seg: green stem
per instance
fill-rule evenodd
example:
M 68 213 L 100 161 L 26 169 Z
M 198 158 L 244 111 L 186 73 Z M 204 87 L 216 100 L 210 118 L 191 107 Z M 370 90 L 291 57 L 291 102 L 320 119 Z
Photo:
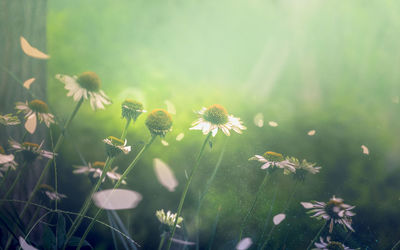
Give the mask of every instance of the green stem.
M 9 167 L 6 173 L 3 177 L 2 181 L 0 185 L 0 191 L 1 191 L 3 187 L 6 182 L 6 180 L 11 170 L 11 167 Z
M 75 232 L 78 228 L 87 212 L 91 204 L 91 200 L 93 195 L 99 188 L 103 180 L 106 176 L 107 173 L 111 167 L 114 157 L 110 158 L 111 157 L 108 157 L 105 164 L 104 168 L 100 177 L 96 184 L 92 189 L 90 193 L 87 197 L 79 213 L 72 224 L 66 235 L 66 240 L 63 247 L 64 250 L 67 246 L 69 241 L 72 237 Z
M 131 120 L 131 118 L 127 118 L 127 120 L 124 128 L 120 139 L 123 140 L 127 139 L 126 138 L 127 132 L 128 132 L 128 128 L 130 124 Z
M 262 182 L 259 186 L 255 197 L 251 206 L 249 210 L 243 219 L 241 224 L 240 231 L 239 235 L 238 242 L 242 239 L 242 236 L 244 229 L 246 223 L 248 218 L 252 212 L 255 206 L 259 196 L 262 190 L 263 185 L 264 186 L 268 179 L 269 173 L 268 169 L 267 171 L 264 178 Z
M 166 235 L 166 232 L 163 232 L 161 236 L 161 238 L 158 248 L 158 250 L 161 250 L 164 244 Z
M 39 187 L 47 173 L 50 166 L 53 160 L 49 159 L 47 163 L 43 169 L 41 174 L 35 186 L 34 187 L 32 192 L 29 197 L 27 202 L 24 207 L 20 215 L 21 219 L 25 213 L 26 212 L 28 207 L 35 195 L 39 188 Z M 65 136 L 65 133 L 69 125 L 77 113 L 84 100 L 85 99 L 81 98 L 67 121 L 64 126 L 53 150 L 53 152 L 57 153 L 62 143 Z
M 319 236 L 327 224 L 328 222 L 327 220 L 317 233 L 313 239 L 310 243 L 307 248 L 307 250 L 311 249 L 311 248 L 313 244 Z
M 399 247 L 400 243 L 400 239 L 392 248 L 391 250 L 395 250 L 398 245 Z
M 8 197 L 12 192 L 22 175 L 27 164 L 25 161 L 23 165 L 21 168 L 19 168 L 17 175 L 12 184 L 8 190 L 3 198 L 3 199 L 7 199 Z M 2 203 L 1 201 L 0 206 Z
M 177 213 L 172 230 L 171 236 L 169 237 L 167 250 L 169 250 L 171 246 L 173 237 L 176 230 L 177 221 L 180 216 L 184 202 L 187 193 L 192 180 L 195 173 L 200 163 L 200 160 L 203 154 L 205 147 L 209 140 L 211 136 L 211 131 L 207 136 L 202 146 L 198 156 L 195 163 L 194 167 L 190 175 L 183 192 L 180 200 Z
M 114 190 L 118 188 L 129 173 L 134 167 L 143 154 L 143 153 L 147 151 L 147 150 L 154 141 L 156 137 L 156 135 L 152 135 L 151 139 L 150 140 L 139 152 L 121 176 L 121 177 L 114 186 L 113 189 Z M 89 225 L 86 229 L 82 237 L 81 238 L 78 246 L 77 249 L 81 248 L 88 234 L 94 225 L 97 219 L 100 215 L 103 210 L 102 208 L 99 208 L 95 215 L 91 220 L 90 224 Z

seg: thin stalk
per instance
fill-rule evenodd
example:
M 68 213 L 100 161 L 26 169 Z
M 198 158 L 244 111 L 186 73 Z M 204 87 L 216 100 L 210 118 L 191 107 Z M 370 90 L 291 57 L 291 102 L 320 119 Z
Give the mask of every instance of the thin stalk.
M 164 232 L 161 234 L 161 238 L 158 248 L 158 250 L 161 250 L 164 244 L 166 235 L 168 233 Z
M 327 220 L 317 233 L 313 239 L 310 243 L 307 248 L 307 250 L 311 249 L 311 248 L 313 244 L 319 236 L 327 224 L 328 222 Z
M 3 187 L 6 182 L 6 180 L 11 170 L 11 167 L 9 167 L 5 175 L 3 176 L 2 181 L 0 185 L 0 191 L 1 191 Z
M 398 247 L 400 244 L 400 239 L 392 248 L 391 250 L 395 250 L 397 246 Z
M 183 192 L 180 200 L 177 213 L 172 230 L 171 236 L 170 237 L 168 241 L 168 245 L 167 250 L 169 250 L 171 246 L 173 237 L 176 230 L 177 221 L 180 216 L 184 202 L 187 193 L 192 180 L 195 173 L 200 163 L 200 160 L 204 152 L 205 147 L 207 144 L 211 136 L 211 131 L 207 136 L 202 146 L 198 156 L 195 163 L 194 167 L 190 175 Z
M 148 149 L 155 139 L 157 137 L 153 134 L 150 140 L 139 152 L 121 176 L 121 177 L 114 186 L 113 189 L 114 190 L 118 188 L 129 173 L 134 167 L 143 154 Z M 81 238 L 78 246 L 77 249 L 81 248 L 83 244 L 85 239 L 92 228 L 97 219 L 100 215 L 103 210 L 102 208 L 99 208 L 89 225 L 86 229 L 82 237 Z
M 120 139 L 123 140 L 127 139 L 126 138 L 127 132 L 128 132 L 128 128 L 130 124 L 131 120 L 131 118 L 127 118 L 126 123 L 124 128 Z
M 263 185 L 264 186 L 268 179 L 269 173 L 269 171 L 267 171 L 264 178 L 262 182 L 259 186 L 255 197 L 251 206 L 249 210 L 243 219 L 241 224 L 240 231 L 239 235 L 238 242 L 242 239 L 242 233 L 243 235 L 244 228 L 248 218 L 252 212 L 255 206 L 259 196 L 262 190 Z
M 36 193 L 39 189 L 39 187 L 47 173 L 50 166 L 53 160 L 49 159 L 47 163 L 43 169 L 41 174 L 33 190 L 28 199 L 28 200 L 20 214 L 20 218 L 22 218 L 25 213 L 26 212 L 29 205 L 34 197 Z M 85 99 L 81 98 L 67 121 L 62 129 L 61 133 L 59 137 L 53 150 L 53 152 L 57 153 L 62 143 L 65 136 L 65 133 L 68 127 L 73 119 L 77 113 L 84 100 Z
M 291 194 L 289 198 L 284 207 L 284 208 L 281 213 L 285 213 L 289 206 L 297 190 L 297 187 L 299 182 L 297 181 L 296 181 Z M 277 225 L 274 224 L 268 235 L 267 239 L 264 242 L 261 248 L 262 250 L 266 246 L 269 241 L 272 234 Z
M 219 206 L 218 211 L 216 216 L 215 221 L 212 228 L 211 240 L 210 238 L 208 249 L 211 250 L 212 248 L 213 243 L 215 238 L 216 231 L 219 220 L 221 210 L 221 206 Z M 199 242 L 198 243 L 199 245 Z
M 3 198 L 3 199 L 7 199 L 8 197 L 12 192 L 22 175 L 22 174 L 24 171 L 27 164 L 25 161 L 23 165 L 21 168 L 19 168 L 17 175 L 14 180 L 12 184 L 8 190 Z M 0 205 L 2 203 L 1 201 Z
M 108 157 L 105 164 L 104 168 L 100 177 L 96 184 L 92 189 L 90 193 L 87 197 L 78 215 L 75 219 L 71 226 L 66 235 L 66 240 L 64 244 L 63 249 L 65 249 L 66 248 L 69 241 L 72 237 L 75 232 L 78 228 L 91 204 L 91 200 L 93 195 L 99 188 L 103 180 L 106 176 L 107 173 L 111 167 L 114 157 L 110 158 L 111 157 Z

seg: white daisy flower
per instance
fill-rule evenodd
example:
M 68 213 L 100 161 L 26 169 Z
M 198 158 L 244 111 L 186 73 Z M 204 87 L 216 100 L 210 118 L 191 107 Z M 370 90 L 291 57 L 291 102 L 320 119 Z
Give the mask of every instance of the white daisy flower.
M 317 247 L 312 250 L 326 250 L 335 249 L 350 250 L 354 250 L 350 248 L 339 242 L 335 241 L 331 241 L 331 237 L 329 235 L 326 239 L 326 243 L 322 237 L 320 237 L 320 242 L 316 242 L 315 245 Z
M 282 154 L 270 151 L 266 151 L 263 156 L 259 155 L 255 155 L 248 160 L 255 160 L 259 162 L 264 163 L 261 167 L 261 169 L 267 169 L 271 167 L 277 167 L 283 169 L 284 169 L 284 174 L 296 173 L 296 170 L 293 163 L 286 159 L 287 160 L 284 159 Z
M 35 132 L 37 124 L 37 120 L 38 120 L 45 123 L 47 127 L 50 127 L 50 124 L 55 123 L 53 114 L 49 113 L 49 109 L 47 104 L 44 102 L 36 99 L 31 101 L 28 104 L 27 100 L 25 103 L 21 102 L 17 102 L 16 104 L 16 108 L 19 112 L 23 112 L 25 115 L 26 122 L 25 123 L 25 127 L 28 132 L 32 134 Z
M 108 105 L 112 103 L 111 102 L 104 92 L 100 88 L 101 86 L 100 79 L 95 72 L 84 72 L 78 77 L 58 74 L 54 77 L 65 84 L 65 89 L 69 90 L 67 96 L 72 96 L 76 102 L 82 99 L 89 99 L 91 106 L 93 110 L 100 109 L 105 109 L 104 105 Z
M 201 110 L 197 112 L 200 116 L 199 119 L 192 123 L 190 130 L 201 130 L 203 133 L 205 135 L 211 132 L 213 137 L 217 134 L 219 128 L 221 129 L 225 135 L 229 136 L 231 129 L 240 134 L 243 132 L 241 131 L 247 129 L 242 123 L 240 119 L 228 114 L 226 109 L 222 105 L 215 104 L 207 108 L 203 107 Z
M 20 124 L 20 122 L 18 118 L 19 117 L 14 116 L 11 114 L 8 114 L 4 115 L 0 115 L 0 124 L 6 125 L 4 126 L 16 125 Z
M 121 106 L 122 110 L 122 117 L 128 119 L 132 119 L 133 121 L 137 121 L 136 120 L 141 114 L 146 112 L 143 107 L 143 104 L 137 101 L 130 99 L 126 99 L 122 104 Z
M 329 232 L 332 233 L 334 223 L 340 224 L 354 232 L 354 230 L 351 225 L 352 221 L 351 217 L 355 215 L 351 210 L 356 206 L 351 206 L 343 203 L 343 199 L 333 196 L 328 203 L 315 201 L 311 202 L 301 202 L 302 206 L 307 209 L 312 209 L 307 213 L 315 213 L 310 217 L 315 217 L 319 219 L 323 219 L 330 222 L 329 228 Z
M 177 214 L 170 211 L 169 210 L 166 214 L 163 209 L 156 211 L 156 216 L 160 222 L 167 225 L 171 227 L 173 227 Z M 183 219 L 182 217 L 179 217 L 177 221 L 176 227 L 179 228 L 180 228 L 180 224 L 182 223 Z
M 121 153 L 128 154 L 131 150 L 131 146 L 126 146 L 127 142 L 127 140 L 123 141 L 113 136 L 110 136 L 103 140 L 106 146 L 106 151 L 109 157 L 115 157 Z
M 62 199 L 62 198 L 66 198 L 67 196 L 63 194 L 61 194 L 57 192 L 50 186 L 46 184 L 42 184 L 41 183 L 40 188 L 43 192 L 49 199 L 53 201 L 53 200 L 57 200 L 58 201 Z
M 49 159 L 53 159 L 53 158 L 56 154 L 53 153 L 49 151 L 43 150 L 42 147 L 44 143 L 44 141 L 39 145 L 34 143 L 28 142 L 24 142 L 21 144 L 13 140 L 10 140 L 9 142 L 13 151 L 17 152 L 21 152 L 26 160 L 28 161 L 32 161 L 38 158 L 40 158 L 44 157 Z
M 105 162 L 96 161 L 93 163 L 88 163 L 88 166 L 73 166 L 77 169 L 73 170 L 74 175 L 75 174 L 92 174 L 93 178 L 99 178 L 102 174 L 105 164 Z M 122 175 L 116 172 L 117 168 L 119 167 L 114 167 L 113 169 L 107 172 L 106 176 L 113 182 L 117 181 L 121 179 Z M 120 183 L 124 184 L 127 184 L 125 180 L 124 180 Z M 105 180 L 104 178 L 103 183 Z
M 316 166 L 316 163 L 311 163 L 304 159 L 300 162 L 297 158 L 293 157 L 288 157 L 285 159 L 289 160 L 289 162 L 293 164 L 293 165 L 296 170 L 294 177 L 295 178 L 299 180 L 304 181 L 305 177 L 307 174 L 308 173 L 313 174 L 317 174 L 321 168 L 322 167 Z

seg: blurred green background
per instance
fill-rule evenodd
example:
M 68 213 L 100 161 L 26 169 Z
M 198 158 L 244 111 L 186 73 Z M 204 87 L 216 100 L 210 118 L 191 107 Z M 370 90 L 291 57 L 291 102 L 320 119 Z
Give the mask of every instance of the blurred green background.
M 91 186 L 87 177 L 72 175 L 72 165 L 83 165 L 79 153 L 89 162 L 105 160 L 105 154 L 102 139 L 110 135 L 119 136 L 124 124 L 120 114 L 120 103 L 127 97 L 142 100 L 147 110 L 166 107 L 166 99 L 176 106 L 173 131 L 166 136 L 169 146 L 163 146 L 158 139 L 129 176 L 127 187 L 141 193 L 144 198 L 136 209 L 120 212 L 133 238 L 145 249 L 156 248 L 160 233 L 155 211 L 161 209 L 176 211 L 185 180 L 185 170 L 189 172 L 205 137 L 198 131 L 189 131 L 190 123 L 196 119 L 195 110 L 216 103 L 224 105 L 230 113 L 242 119 L 248 128 L 243 135 L 232 134 L 221 167 L 202 207 L 200 235 L 201 248 L 207 247 L 212 236 L 212 228 L 219 206 L 221 211 L 214 242 L 214 249 L 232 249 L 238 236 L 240 224 L 264 175 L 258 164 L 247 160 L 251 155 L 274 151 L 315 162 L 323 167 L 320 174 L 308 177 L 298 188 L 284 221 L 273 234 L 269 247 L 291 249 L 304 249 L 320 227 L 322 223 L 308 217 L 299 202 L 312 200 L 327 201 L 335 195 L 356 206 L 353 224 L 357 232 L 346 238 L 345 244 L 353 248 L 384 249 L 391 247 L 400 237 L 399 197 L 400 159 L 399 75 L 400 55 L 400 3 L 393 1 L 352 1 L 288 0 L 252 1 L 212 0 L 162 1 L 124 0 L 118 1 L 88 0 L 48 1 L 48 39 L 49 67 L 48 98 L 55 114 L 65 120 L 72 110 L 73 101 L 53 75 L 60 73 L 72 75 L 94 70 L 102 79 L 102 88 L 114 102 L 104 111 L 93 112 L 87 103 L 80 111 L 70 128 L 70 135 L 64 144 L 58 163 L 60 192 L 69 196 L 61 205 L 64 209 L 78 211 Z M 294 180 L 278 172 L 267 185 L 246 227 L 245 235 L 257 241 L 270 209 L 275 190 L 278 190 L 272 211 L 273 215 L 281 212 L 293 189 Z M 197 197 L 215 166 L 226 136 L 218 132 L 212 149 L 207 149 L 184 206 L 185 227 L 190 241 L 196 241 L 195 213 Z M 119 158 L 115 163 L 123 171 L 150 135 L 144 125 L 145 114 L 129 130 L 128 141 L 133 147 L 132 153 Z M 158 183 L 152 165 L 153 158 L 159 158 L 171 166 L 180 184 L 175 192 L 169 192 Z M 87 239 L 97 248 L 111 248 L 112 244 L 110 231 L 101 225 Z M 256 127 L 252 119 L 258 112 L 265 116 L 265 127 Z M 181 131 L 186 135 L 180 143 L 174 139 Z M 361 145 L 367 145 L 370 155 L 362 154 Z M 268 121 L 278 122 L 278 127 L 268 127 Z M 311 128 L 316 130 L 316 136 L 306 135 Z

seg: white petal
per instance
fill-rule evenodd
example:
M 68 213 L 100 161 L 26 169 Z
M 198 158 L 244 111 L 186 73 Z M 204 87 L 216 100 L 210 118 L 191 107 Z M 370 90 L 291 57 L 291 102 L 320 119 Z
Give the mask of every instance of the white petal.
M 20 36 L 20 41 L 21 47 L 24 53 L 29 56 L 34 58 L 43 59 L 47 59 L 51 57 L 47 55 L 46 54 L 40 51 L 36 48 L 31 46 L 28 42 L 24 37 Z
M 181 141 L 184 137 L 184 133 L 181 133 L 177 135 L 176 140 L 177 141 Z
M 249 248 L 250 248 L 250 247 L 253 243 L 251 239 L 251 238 L 248 237 L 243 239 L 236 245 L 236 249 L 239 250 L 245 250 Z
M 6 155 L 0 154 L 0 164 L 2 164 L 13 161 L 15 157 L 13 156 L 15 155 L 9 154 L 11 155 Z
M 33 134 L 35 132 L 37 125 L 37 118 L 35 113 L 31 114 L 27 119 L 25 125 L 26 130 L 31 134 Z
M 139 203 L 142 199 L 142 195 L 134 191 L 122 189 L 108 189 L 95 193 L 92 198 L 96 206 L 104 209 L 111 210 L 118 210 L 135 208 Z
M 261 166 L 261 169 L 266 169 L 270 167 L 271 163 L 269 162 L 265 163 L 265 164 Z
M 314 136 L 316 132 L 316 130 L 310 130 L 307 134 L 310 136 Z
M 254 118 L 254 123 L 257 127 L 261 127 L 260 128 L 264 126 L 264 117 L 262 113 L 257 113 Z
M 280 214 L 279 214 L 275 216 L 274 215 L 273 222 L 275 225 L 279 225 L 286 217 L 286 215 L 282 213 Z
M 161 142 L 164 146 L 169 146 L 169 144 L 166 140 L 162 139 Z
M 23 83 L 23 86 L 28 89 L 30 89 L 30 85 L 35 81 L 35 78 L 31 78 L 27 80 Z
M 168 165 L 156 157 L 153 161 L 154 169 L 158 180 L 168 191 L 173 192 L 178 185 L 178 181 L 175 177 L 173 172 Z
M 269 125 L 272 127 L 277 127 L 278 125 L 278 123 L 274 121 L 269 121 Z
M 38 249 L 30 245 L 25 241 L 23 237 L 19 236 L 19 241 L 20 247 L 24 250 L 36 250 Z
M 314 207 L 314 205 L 312 203 L 308 202 L 300 202 L 303 207 L 307 209 L 310 209 Z
M 361 146 L 363 153 L 364 154 L 369 155 L 369 150 L 365 145 L 361 145 Z

